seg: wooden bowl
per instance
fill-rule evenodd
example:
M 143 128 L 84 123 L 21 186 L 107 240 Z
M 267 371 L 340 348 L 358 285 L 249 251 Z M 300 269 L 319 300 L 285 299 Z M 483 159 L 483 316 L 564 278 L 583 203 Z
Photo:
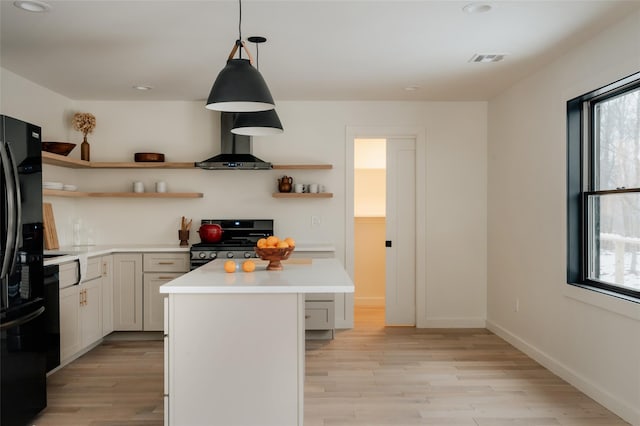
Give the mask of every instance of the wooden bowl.
M 165 157 L 164 154 L 160 153 L 136 153 L 135 152 L 134 157 L 135 162 L 164 162 Z
M 44 151 L 49 152 L 60 155 L 66 156 L 75 148 L 76 144 L 72 143 L 62 142 L 41 142 L 42 148 Z
M 281 248 L 262 248 L 254 247 L 255 251 L 262 260 L 268 260 L 269 263 L 266 269 L 269 270 L 281 270 L 283 269 L 281 261 L 289 258 L 290 254 L 294 251 L 295 247 Z

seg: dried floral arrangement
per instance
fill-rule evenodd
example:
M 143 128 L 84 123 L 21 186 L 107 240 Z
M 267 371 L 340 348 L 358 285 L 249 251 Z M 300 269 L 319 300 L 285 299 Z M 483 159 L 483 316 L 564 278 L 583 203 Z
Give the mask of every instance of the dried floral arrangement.
M 95 128 L 96 122 L 95 116 L 90 113 L 75 113 L 73 117 L 72 124 L 74 129 L 83 133 L 85 140 L 88 133 L 92 133 L 94 128 Z

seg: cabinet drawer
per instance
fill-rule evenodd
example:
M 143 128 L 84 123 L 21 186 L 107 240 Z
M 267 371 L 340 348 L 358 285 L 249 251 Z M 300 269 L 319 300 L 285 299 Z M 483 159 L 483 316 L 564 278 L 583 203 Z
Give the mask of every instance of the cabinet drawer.
M 334 328 L 334 302 L 319 302 L 313 301 L 311 302 L 305 302 L 305 330 L 325 330 Z
M 72 262 L 66 263 L 59 265 L 59 286 L 61 289 L 77 284 L 79 280 L 79 265 L 77 260 Z
M 335 299 L 335 294 L 333 293 L 308 293 L 306 294 L 305 295 L 305 300 L 308 301 L 329 301 L 333 302 Z
M 189 253 L 144 253 L 143 260 L 143 268 L 144 272 L 187 272 L 190 270 L 189 261 Z
M 97 278 L 102 275 L 101 264 L 101 257 L 92 257 L 87 260 L 87 268 L 85 274 L 82 278 L 82 282 Z

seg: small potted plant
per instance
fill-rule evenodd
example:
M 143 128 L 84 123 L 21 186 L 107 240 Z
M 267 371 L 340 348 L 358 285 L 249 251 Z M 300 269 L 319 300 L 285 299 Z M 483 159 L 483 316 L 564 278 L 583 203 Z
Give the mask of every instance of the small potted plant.
M 79 112 L 74 114 L 72 122 L 72 125 L 75 130 L 82 132 L 84 137 L 83 141 L 81 145 L 81 159 L 86 161 L 90 161 L 90 147 L 87 141 L 87 134 L 92 133 L 94 128 L 95 128 L 96 122 L 95 116 L 89 113 L 81 113 Z

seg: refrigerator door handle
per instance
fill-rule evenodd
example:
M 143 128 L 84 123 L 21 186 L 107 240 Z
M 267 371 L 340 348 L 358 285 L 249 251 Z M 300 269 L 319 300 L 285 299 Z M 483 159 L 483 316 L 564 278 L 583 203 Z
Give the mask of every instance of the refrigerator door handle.
M 19 174 L 17 166 L 11 147 L 11 143 L 7 141 L 7 150 L 11 164 L 14 178 L 16 210 L 16 219 L 14 251 L 12 256 L 10 273 L 12 274 L 14 271 L 16 260 L 18 254 L 19 248 L 22 244 L 22 200 Z
M 13 273 L 18 255 L 18 249 L 22 244 L 22 195 L 20 192 L 20 176 L 18 173 L 18 167 L 12 151 L 11 153 L 11 142 L 7 142 L 7 153 L 9 157 L 9 163 L 11 166 L 11 170 L 13 173 L 13 179 L 15 202 L 15 222 L 13 242 L 13 253 L 11 256 L 11 261 L 8 273 L 13 275 Z
M 26 323 L 31 321 L 41 315 L 45 311 L 45 307 L 43 306 L 37 310 L 30 313 L 22 317 L 7 322 L 0 325 L 0 330 L 4 330 L 25 324 Z
M 11 173 L 8 153 L 4 143 L 0 143 L 0 156 L 5 179 L 7 207 L 7 231 L 6 242 L 4 252 L 4 258 L 2 262 L 2 266 L 0 272 L 0 279 L 4 279 L 9 274 L 9 270 L 11 266 L 15 244 L 16 226 L 15 185 L 13 181 L 13 176 Z M 2 297 L 4 299 L 8 297 L 3 291 Z M 5 306 L 8 306 L 8 300 L 4 300 Z

